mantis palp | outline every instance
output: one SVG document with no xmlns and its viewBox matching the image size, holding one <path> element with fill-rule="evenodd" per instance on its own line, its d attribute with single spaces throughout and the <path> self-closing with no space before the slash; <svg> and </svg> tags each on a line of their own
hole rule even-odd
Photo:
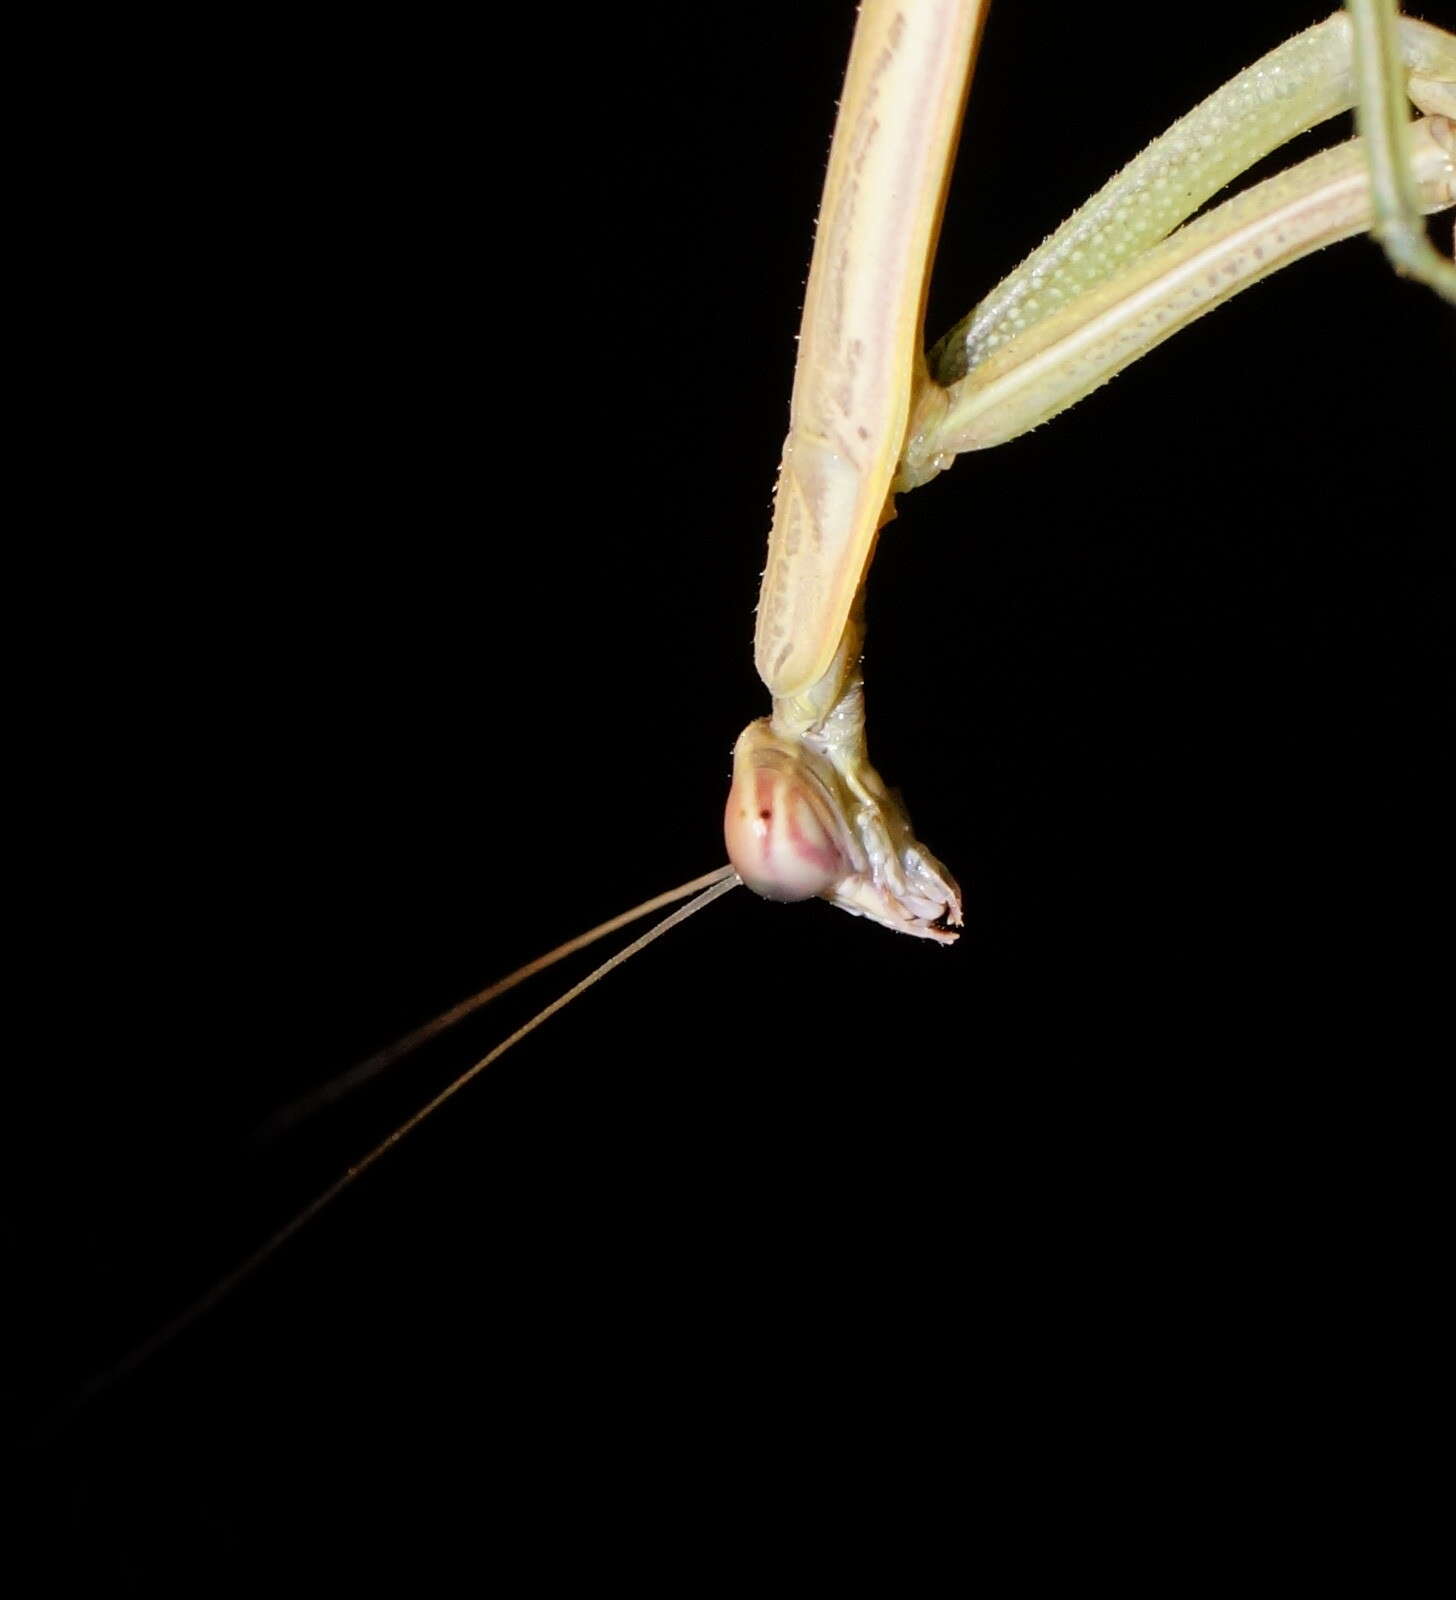
<svg viewBox="0 0 1456 1600">
<path fill-rule="evenodd" d="M 498 1305 L 567 1261 L 586 1302 L 683 1303 L 707 1307 L 711 1280 L 818 1321 L 794 1271 L 813 1243 L 827 1300 L 847 1303 L 852 1276 L 909 1276 L 960 1247 L 966 1201 L 1027 1182 L 1085 1193 L 1079 1122 L 1127 1158 L 1124 1117 L 1150 1083 L 1181 1093 L 1161 1072 L 1199 1057 L 1208 1037 L 1163 1030 L 1170 987 L 1180 1016 L 1237 1036 L 1275 977 L 1291 987 L 1277 1014 L 1304 1039 L 1363 928 L 1400 943 L 1407 882 L 1435 816 L 1422 762 L 1441 731 L 1431 684 L 1430 586 L 1450 517 L 1438 446 L 1450 403 L 1446 314 L 1355 243 L 1237 301 L 1014 450 L 966 464 L 910 502 L 879 553 L 871 639 L 877 763 L 913 797 L 918 828 L 962 878 L 977 926 L 964 974 L 823 912 L 811 941 L 789 915 L 734 902 L 550 1045 L 550 1082 L 521 1065 L 502 1077 L 482 1118 L 402 1169 L 355 1223 L 373 1298 L 341 1320 L 369 1349 L 331 1354 L 317 1299 L 249 1364 L 310 1375 L 274 1403 L 326 1433 L 353 1381 L 416 1386 L 428 1339 L 401 1356 L 401 1329 L 448 1327 L 452 1356 L 485 1347 L 498 1373 L 528 1336 L 501 1330 Z M 698 869 L 713 840 L 727 745 L 757 693 L 743 642 L 783 413 L 799 284 L 849 18 L 800 18 L 736 53 L 707 18 L 672 47 L 695 64 L 690 86 L 654 79 L 636 113 L 616 87 L 561 112 L 622 139 L 610 165 L 597 147 L 572 177 L 587 199 L 532 256 L 569 264 L 538 317 L 547 372 L 497 493 L 498 544 L 515 582 L 461 583 L 429 541 L 400 557 L 419 620 L 400 621 L 398 563 L 354 574 L 360 607 L 394 629 L 382 666 L 327 697 L 334 748 L 318 756 L 294 711 L 314 847 L 287 858 L 309 868 L 314 928 L 278 936 L 318 988 L 287 1031 L 310 1047 L 345 996 L 371 991 L 341 1058 L 493 969 L 635 894 Z M 1316 14 L 1271 6 L 1207 44 L 1196 63 L 1149 66 L 1107 22 L 1052 52 L 1029 6 L 992 17 L 933 291 L 931 328 L 945 326 L 1112 169 L 1204 92 Z M 1136 466 L 1141 502 L 1112 529 L 1087 516 L 1088 496 L 1120 467 Z M 790 964 L 803 1004 L 769 997 L 769 1021 L 723 1022 L 723 987 L 759 998 Z M 346 622 L 325 616 L 326 642 L 305 681 L 323 701 L 333 660 L 361 657 Z M 402 1249 L 380 1245 L 380 1211 L 412 1183 L 430 1225 L 401 1224 Z M 570 591 L 558 588 L 563 522 L 592 532 Z M 640 729 L 606 731 L 593 709 L 604 694 L 644 707 Z M 1117 1055 L 1110 1111 L 1092 1098 L 1083 1055 Z M 525 657 L 515 628 L 524 595 L 539 598 L 543 643 Z M 638 1024 L 629 1055 L 603 1059 L 604 1017 Z M 596 384 L 565 423 L 544 404 L 588 374 Z M 982 501 L 1027 504 L 1012 528 L 976 519 Z M 601 69 L 603 40 L 577 42 L 582 86 Z M 628 1254 L 607 1277 L 589 1265 L 612 1239 Z M 666 992 L 670 1019 L 642 1029 L 649 998 Z M 436 1184 L 449 1181 L 464 1215 L 457 1235 Z M 577 277 L 586 238 L 607 242 L 586 280 Z M 467 1293 L 486 1256 L 492 1295 Z M 332 1228 L 309 1260 L 345 1247 Z M 481 489 L 468 471 L 446 506 Z"/>
</svg>

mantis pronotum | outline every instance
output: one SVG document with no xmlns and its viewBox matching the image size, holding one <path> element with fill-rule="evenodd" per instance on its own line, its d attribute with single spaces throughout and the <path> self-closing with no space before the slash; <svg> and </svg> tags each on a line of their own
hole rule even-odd
<svg viewBox="0 0 1456 1600">
<path fill-rule="evenodd" d="M 1452 353 L 1445 312 L 1353 243 L 1224 309 L 1056 424 L 912 497 L 882 545 L 870 638 L 876 761 L 911 796 L 919 829 L 963 880 L 973 921 L 960 970 L 812 908 L 813 937 L 791 916 L 733 901 L 491 1086 L 485 1114 L 433 1140 L 347 1222 L 324 1228 L 305 1259 L 259 1299 L 157 1382 L 175 1396 L 169 1425 L 200 1448 L 183 1415 L 198 1384 L 225 1400 L 213 1460 L 223 1460 L 262 1391 L 289 1427 L 328 1438 L 367 1373 L 372 1418 L 435 1377 L 442 1328 L 458 1382 L 485 1350 L 491 1391 L 545 1337 L 572 1371 L 549 1401 L 612 1418 L 620 1385 L 650 1381 L 626 1329 L 675 1328 L 655 1367 L 686 1375 L 725 1293 L 736 1333 L 772 1311 L 814 1338 L 854 1305 L 864 1340 L 892 1333 L 879 1292 L 939 1351 L 933 1270 L 963 1250 L 968 1204 L 997 1236 L 991 1279 L 1016 1281 L 1010 1243 L 1060 1238 L 1052 1194 L 1126 1221 L 1095 1178 L 1108 1163 L 1148 1175 L 1141 1112 L 1210 1119 L 1183 1153 L 1193 1164 L 1238 1123 L 1209 1109 L 1205 1053 L 1233 1070 L 1232 1099 L 1257 1076 L 1228 1042 L 1275 1033 L 1297 1060 L 1349 1020 L 1338 990 L 1418 948 L 1404 921 L 1423 823 L 1434 833 L 1431 587 L 1449 517 L 1437 456 Z M 558 113 L 622 141 L 606 171 L 597 148 L 569 178 L 586 198 L 529 256 L 569 264 L 539 322 L 550 372 L 509 455 L 523 492 L 470 464 L 444 509 L 489 492 L 515 587 L 449 575 L 460 534 L 402 556 L 418 622 L 400 617 L 398 566 L 355 574 L 365 610 L 402 629 L 365 685 L 312 666 L 338 746 L 319 758 L 292 712 L 317 851 L 294 853 L 322 931 L 277 934 L 313 986 L 295 1053 L 312 1057 L 344 1000 L 370 992 L 339 1058 L 557 932 L 699 867 L 714 838 L 728 743 L 757 693 L 744 642 L 782 419 L 803 263 L 849 21 L 837 6 L 742 44 L 691 18 L 671 44 L 692 78 L 597 82 L 605 41 L 567 43 Z M 1268 6 L 1152 63 L 1137 49 L 1144 17 L 1058 19 L 1058 50 L 1029 5 L 992 16 L 932 293 L 931 329 L 944 327 L 1109 172 L 1201 94 L 1317 14 Z M 573 592 L 557 592 L 563 525 L 595 533 Z M 307 1481 L 346 1501 L 365 1479 L 342 1449 Z M 1133 473 L 1139 502 L 1115 518 L 1088 514 L 1107 484 Z M 525 596 L 543 596 L 544 639 L 526 648 L 512 624 Z M 266 1109 L 290 1063 L 266 1057 L 249 1102 Z M 603 693 L 641 716 L 608 734 L 594 710 Z M 321 662 L 362 652 L 337 617 Z M 1260 1077 L 1276 1127 L 1297 1091 Z M 381 1221 L 408 1191 L 428 1223 Z M 637 1024 L 630 1052 L 601 1044 L 625 1015 Z M 770 1012 L 727 1021 L 723 989 Z M 602 1345 L 582 1363 L 577 1332 L 589 1323 Z"/>
</svg>

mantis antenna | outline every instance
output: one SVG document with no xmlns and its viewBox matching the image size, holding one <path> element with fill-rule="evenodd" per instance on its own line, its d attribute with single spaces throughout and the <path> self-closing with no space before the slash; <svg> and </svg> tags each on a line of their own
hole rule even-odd
<svg viewBox="0 0 1456 1600">
<path fill-rule="evenodd" d="M 341 1099 L 514 987 L 589 945 L 689 895 L 721 883 L 733 870 L 722 866 L 641 903 L 568 940 L 452 1006 L 365 1059 L 276 1111 L 259 1127 L 256 1138 L 265 1143 L 292 1130 L 318 1112 Z M 622 955 L 598 968 L 574 993 L 578 993 L 665 930 L 665 924 L 651 931 Z M 549 1008 L 520 1031 L 521 1038 L 551 1013 Z M 695 908 L 687 908 L 671 921 L 674 926 Z"/>
<path fill-rule="evenodd" d="M 613 970 L 739 884 L 735 868 L 725 866 L 637 906 L 540 957 L 366 1061 L 327 1088 L 350 1087 L 364 1067 L 373 1075 L 414 1047 L 528 977 L 629 922 L 700 888 L 697 896 L 668 915 L 573 985 L 444 1087 L 265 1240 L 258 1248 L 113 1366 L 93 1378 L 75 1393 L 57 1425 L 138 1369 L 223 1302 L 334 1201 L 407 1136 L 518 1043 Z"/>
</svg>

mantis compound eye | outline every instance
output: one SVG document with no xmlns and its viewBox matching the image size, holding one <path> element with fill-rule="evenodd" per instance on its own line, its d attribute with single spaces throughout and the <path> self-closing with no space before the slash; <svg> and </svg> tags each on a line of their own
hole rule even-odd
<svg viewBox="0 0 1456 1600">
<path fill-rule="evenodd" d="M 851 870 L 839 845 L 827 805 L 808 780 L 779 766 L 738 762 L 725 813 L 725 839 L 730 860 L 747 887 L 767 899 L 797 901 L 824 894 Z"/>
</svg>

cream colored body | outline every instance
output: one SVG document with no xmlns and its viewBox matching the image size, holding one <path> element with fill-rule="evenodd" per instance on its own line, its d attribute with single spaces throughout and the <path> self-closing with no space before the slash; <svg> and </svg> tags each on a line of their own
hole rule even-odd
<svg viewBox="0 0 1456 1600">
<path fill-rule="evenodd" d="M 746 883 L 772 898 L 822 897 L 892 928 L 946 942 L 962 919 L 955 881 L 920 843 L 868 759 L 864 735 L 860 592 L 879 528 L 894 515 L 892 493 L 926 482 L 960 453 L 1012 439 L 1083 397 L 1186 323 L 1287 263 L 1373 225 L 1371 166 L 1359 139 L 1314 157 L 1178 227 L 1213 194 L 1270 150 L 1356 101 L 1355 30 L 1343 12 L 1293 38 L 1206 100 L 1106 185 L 923 360 L 919 355 L 926 272 L 985 0 L 864 0 L 839 110 L 806 298 L 793 396 L 758 616 L 755 665 L 774 698 L 772 717 L 751 724 L 737 742 L 725 830 L 730 858 Z M 1412 99 L 1429 116 L 1399 134 L 1414 207 L 1427 213 L 1456 203 L 1456 40 L 1438 29 L 1390 14 L 1381 27 Z"/>
</svg>

